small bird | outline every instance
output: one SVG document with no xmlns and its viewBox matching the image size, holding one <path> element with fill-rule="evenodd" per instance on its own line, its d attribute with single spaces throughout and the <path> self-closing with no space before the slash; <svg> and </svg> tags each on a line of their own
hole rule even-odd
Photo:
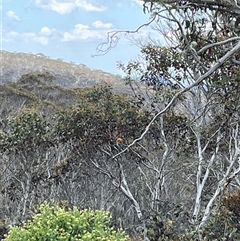
<svg viewBox="0 0 240 241">
<path fill-rule="evenodd" d="M 119 143 L 123 143 L 123 138 L 119 137 L 117 139 L 118 144 Z"/>
</svg>

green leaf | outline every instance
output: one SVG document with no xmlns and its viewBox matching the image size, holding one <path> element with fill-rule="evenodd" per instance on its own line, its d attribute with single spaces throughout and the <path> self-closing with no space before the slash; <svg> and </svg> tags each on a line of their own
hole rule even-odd
<svg viewBox="0 0 240 241">
<path fill-rule="evenodd" d="M 239 29 L 240 19 L 240 17 L 237 17 L 235 24 L 235 28 L 238 29 Z"/>
<path fill-rule="evenodd" d="M 186 29 L 190 27 L 190 22 L 191 21 L 187 20 L 185 22 L 185 27 Z"/>
</svg>

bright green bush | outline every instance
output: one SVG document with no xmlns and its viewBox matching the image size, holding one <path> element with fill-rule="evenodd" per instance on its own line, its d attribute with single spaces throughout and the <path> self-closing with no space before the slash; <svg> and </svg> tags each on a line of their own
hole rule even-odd
<svg viewBox="0 0 240 241">
<path fill-rule="evenodd" d="M 32 215 L 31 219 L 25 222 L 22 227 L 11 227 L 4 241 L 9 241 L 72 241 L 126 241 L 128 237 L 123 231 L 115 231 L 109 224 L 110 218 L 107 212 L 100 210 L 93 210 L 89 209 L 85 210 L 80 210 L 75 207 L 71 209 L 62 207 L 58 205 L 50 205 L 44 202 L 39 208 L 37 212 Z"/>
</svg>

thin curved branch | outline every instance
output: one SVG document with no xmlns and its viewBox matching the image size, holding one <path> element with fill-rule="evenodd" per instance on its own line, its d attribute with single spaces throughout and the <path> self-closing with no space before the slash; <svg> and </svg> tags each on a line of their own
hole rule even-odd
<svg viewBox="0 0 240 241">
<path fill-rule="evenodd" d="M 174 21 L 178 26 L 184 39 L 184 40 L 186 43 L 188 51 L 190 51 L 191 54 L 196 62 L 200 64 L 203 68 L 203 69 L 207 70 L 207 69 L 202 63 L 199 59 L 197 55 L 197 51 L 196 53 L 195 49 L 191 48 L 190 44 L 185 34 L 184 33 L 183 27 L 182 26 L 178 19 L 177 19 L 171 11 L 169 11 L 170 16 L 171 15 L 173 19 L 172 20 L 168 19 L 171 21 Z M 165 8 L 167 9 L 166 5 Z M 163 5 L 165 5 L 164 3 Z"/>
<path fill-rule="evenodd" d="M 156 15 L 154 15 L 154 17 L 148 22 L 141 25 L 135 30 L 117 30 L 108 32 L 107 37 L 107 41 L 98 45 L 96 49 L 98 53 L 99 54 L 93 55 L 92 56 L 92 57 L 104 55 L 108 53 L 112 48 L 115 48 L 120 38 L 118 35 L 122 33 L 127 34 L 132 34 L 136 33 L 141 29 L 148 26 L 153 22 L 155 21 L 156 17 Z M 107 46 L 106 50 L 105 48 L 104 50 L 104 46 Z"/>
<path fill-rule="evenodd" d="M 201 53 L 206 51 L 207 49 L 221 45 L 223 45 L 230 42 L 238 40 L 240 40 L 240 37 L 233 37 L 222 41 L 210 44 L 205 46 L 198 51 L 197 54 L 201 54 Z"/>
<path fill-rule="evenodd" d="M 233 56 L 232 61 L 234 64 L 239 65 L 240 65 L 240 60 L 237 60 L 235 56 Z"/>
<path fill-rule="evenodd" d="M 113 159 L 124 153 L 131 147 L 136 143 L 141 140 L 142 140 L 149 130 L 151 126 L 157 118 L 163 114 L 168 111 L 168 110 L 180 96 L 194 87 L 199 85 L 202 81 L 208 77 L 213 73 L 220 67 L 228 60 L 233 57 L 233 56 L 236 52 L 240 50 L 240 40 L 237 45 L 228 52 L 213 65 L 206 73 L 201 76 L 192 84 L 176 94 L 174 96 L 165 108 L 156 114 L 149 123 L 144 130 L 139 138 L 137 138 L 130 144 L 124 149 L 120 152 L 113 156 L 112 157 Z"/>
</svg>

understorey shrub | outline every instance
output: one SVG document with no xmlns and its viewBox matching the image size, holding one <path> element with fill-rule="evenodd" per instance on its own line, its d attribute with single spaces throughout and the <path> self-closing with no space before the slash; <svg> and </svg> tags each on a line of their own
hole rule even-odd
<svg viewBox="0 0 240 241">
<path fill-rule="evenodd" d="M 76 207 L 70 208 L 63 207 L 62 205 L 52 205 L 48 203 L 42 203 L 31 216 L 32 217 L 20 226 L 15 226 L 11 227 L 4 240 L 7 241 L 20 241 L 33 240 L 38 241 L 42 240 L 49 241 L 70 241 L 68 240 L 77 241 L 105 241 L 109 240 L 114 241 L 126 241 L 128 238 L 124 231 L 116 231 L 110 224 L 110 217 L 108 212 L 101 210 L 94 210 L 90 209 L 80 210 Z"/>
</svg>

